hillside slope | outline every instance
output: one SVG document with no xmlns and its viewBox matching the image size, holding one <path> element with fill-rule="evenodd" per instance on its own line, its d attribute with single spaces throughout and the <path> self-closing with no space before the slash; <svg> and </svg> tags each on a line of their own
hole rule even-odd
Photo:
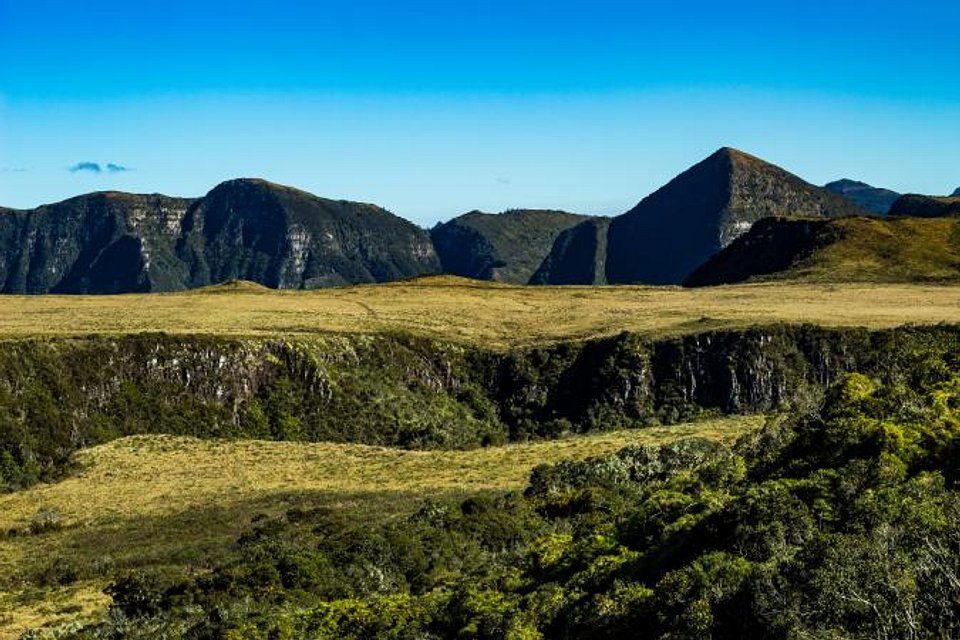
<svg viewBox="0 0 960 640">
<path fill-rule="evenodd" d="M 82 471 L 58 483 L 0 495 L 0 531 L 29 531 L 41 504 L 56 524 L 42 535 L 0 536 L 0 638 L 17 638 L 28 629 L 62 621 L 100 617 L 110 600 L 101 590 L 119 574 L 133 568 L 188 575 L 191 567 L 243 556 L 235 543 L 253 519 L 327 506 L 366 526 L 415 513 L 426 500 L 460 499 L 475 492 L 521 491 L 536 465 L 611 453 L 625 446 L 654 445 L 693 436 L 726 442 L 761 425 L 762 416 L 735 417 L 667 427 L 629 430 L 468 451 L 413 451 L 348 444 L 207 440 L 170 436 L 133 436 L 79 452 L 76 459 Z M 47 584 L 57 576 L 69 576 L 70 585 Z M 44 589 L 21 586 L 43 583 Z"/>
<path fill-rule="evenodd" d="M 0 293 L 105 293 L 171 291 L 237 279 L 254 281 L 275 288 L 312 288 L 350 283 L 378 282 L 439 271 L 439 264 L 426 231 L 373 205 L 323 199 L 298 190 L 260 180 L 242 179 L 222 183 L 200 200 L 110 192 L 90 194 L 28 211 L 0 210 Z"/>
<path fill-rule="evenodd" d="M 928 282 L 960 279 L 960 220 L 953 218 L 907 218 L 887 219 L 852 217 L 829 220 L 773 218 L 759 222 L 746 234 L 695 270 L 684 283 L 689 286 L 703 286 L 741 282 L 748 280 L 779 279 L 842 282 Z"/>
<path fill-rule="evenodd" d="M 525 285 L 547 256 L 559 234 L 585 220 L 587 216 L 552 210 L 512 210 L 497 214 L 473 211 L 436 226 L 431 230 L 431 237 L 445 273 L 472 278 Z"/>
</svg>

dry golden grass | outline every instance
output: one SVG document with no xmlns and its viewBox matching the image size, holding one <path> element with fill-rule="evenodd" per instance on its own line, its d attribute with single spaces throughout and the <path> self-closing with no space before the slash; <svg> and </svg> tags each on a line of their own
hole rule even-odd
<svg viewBox="0 0 960 640">
<path fill-rule="evenodd" d="M 239 284 L 182 293 L 109 296 L 7 296 L 0 298 L 0 338 L 150 332 L 255 336 L 350 332 L 408 331 L 420 334 L 503 347 L 613 334 L 626 330 L 657 336 L 683 334 L 706 329 L 733 328 L 776 322 L 807 322 L 830 326 L 890 327 L 906 323 L 960 322 L 960 284 L 851 284 L 763 283 L 696 289 L 637 286 L 595 287 L 527 287 L 489 284 L 439 276 L 409 282 L 309 291 L 274 291 L 253 285 Z"/>
<path fill-rule="evenodd" d="M 59 511 L 64 528 L 46 533 L 0 538 L 0 576 L 12 577 L 0 597 L 0 638 L 14 637 L 25 629 L 69 617 L 101 611 L 107 600 L 100 593 L 108 577 L 63 588 L 40 590 L 24 586 L 24 579 L 62 559 L 83 567 L 185 567 L 218 559 L 258 513 L 278 514 L 296 505 L 325 504 L 351 510 L 355 517 L 373 521 L 411 512 L 425 498 L 457 497 L 478 492 L 523 489 L 533 466 L 566 458 L 580 458 L 614 451 L 632 443 L 658 443 L 693 435 L 728 441 L 761 424 L 763 417 L 743 416 L 668 427 L 626 431 L 466 451 L 409 451 L 360 445 L 250 441 L 213 441 L 167 436 L 140 436 L 121 439 L 80 453 L 81 472 L 60 482 L 0 497 L 0 531 L 25 530 L 40 508 Z"/>
</svg>

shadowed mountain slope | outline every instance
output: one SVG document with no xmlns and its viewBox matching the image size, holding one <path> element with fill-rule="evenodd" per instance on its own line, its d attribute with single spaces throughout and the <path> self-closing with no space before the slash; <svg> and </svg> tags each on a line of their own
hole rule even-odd
<svg viewBox="0 0 960 640">
<path fill-rule="evenodd" d="M 577 285 L 606 284 L 605 270 L 607 235 L 611 220 L 607 218 L 594 218 L 583 222 L 562 232 L 557 238 L 549 254 L 530 280 L 530 284 Z"/>
<path fill-rule="evenodd" d="M 734 149 L 723 148 L 688 170 L 642 201 L 630 211 L 614 219 L 610 226 L 607 249 L 606 276 L 610 283 L 679 284 L 695 268 L 746 231 L 758 220 L 773 216 L 833 216 L 863 214 L 863 209 L 836 194 L 810 184 L 783 169 Z"/>
<path fill-rule="evenodd" d="M 835 219 L 796 219 L 772 218 L 760 221 L 749 231 L 694 271 L 684 284 L 691 286 L 706 286 L 754 280 L 782 279 L 833 282 L 902 282 L 960 280 L 960 219 L 947 217 L 930 219 L 914 218 L 885 219 L 861 217 Z"/>
<path fill-rule="evenodd" d="M 527 283 L 549 253 L 558 235 L 585 220 L 587 216 L 552 210 L 512 210 L 497 214 L 473 211 L 436 226 L 430 233 L 444 273 L 473 278 L 523 284 Z"/>
<path fill-rule="evenodd" d="M 884 215 L 888 213 L 893 203 L 899 198 L 901 194 L 888 189 L 874 187 L 862 182 L 846 179 L 842 179 L 826 184 L 824 188 L 846 198 L 865 209 L 866 211 L 880 215 Z"/>
</svg>

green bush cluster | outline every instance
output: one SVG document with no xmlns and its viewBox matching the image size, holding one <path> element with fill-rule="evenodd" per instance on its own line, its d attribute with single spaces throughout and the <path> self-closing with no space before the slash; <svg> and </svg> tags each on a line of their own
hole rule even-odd
<svg viewBox="0 0 960 640">
<path fill-rule="evenodd" d="M 731 448 L 691 438 L 660 447 L 634 447 L 583 462 L 567 462 L 536 468 L 524 494 L 475 496 L 458 504 L 431 502 L 409 518 L 375 527 L 351 520 L 349 513 L 324 508 L 292 511 L 280 519 L 259 519 L 238 542 L 243 557 L 196 577 L 164 584 L 144 575 L 119 577 L 112 585 L 113 607 L 110 617 L 73 637 L 372 638 L 671 638 L 944 638 L 960 636 L 960 367 L 949 357 L 884 380 L 855 372 L 831 385 L 821 405 L 772 421 Z"/>
</svg>

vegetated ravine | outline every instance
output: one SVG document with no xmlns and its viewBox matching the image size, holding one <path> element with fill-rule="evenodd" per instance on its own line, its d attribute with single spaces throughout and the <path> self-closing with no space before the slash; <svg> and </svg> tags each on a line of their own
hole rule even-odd
<svg viewBox="0 0 960 640">
<path fill-rule="evenodd" d="M 309 339 L 245 339 L 155 334 L 0 342 L 0 485 L 12 490 L 61 475 L 77 449 L 131 434 L 168 433 L 199 436 L 350 442 L 418 448 L 466 448 L 580 432 L 671 423 L 711 413 L 751 413 L 816 404 L 831 381 L 853 370 L 896 384 L 907 383 L 938 363 L 958 363 L 960 326 L 908 327 L 879 331 L 778 325 L 735 331 L 712 332 L 655 341 L 632 334 L 501 352 L 404 334 L 331 334 Z"/>
</svg>

